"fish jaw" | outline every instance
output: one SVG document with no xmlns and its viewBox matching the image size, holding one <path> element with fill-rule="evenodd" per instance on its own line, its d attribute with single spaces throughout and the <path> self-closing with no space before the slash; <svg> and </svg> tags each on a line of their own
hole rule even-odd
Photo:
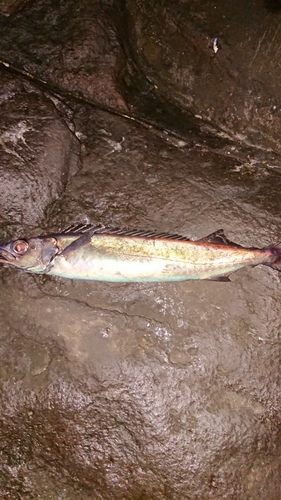
<svg viewBox="0 0 281 500">
<path fill-rule="evenodd" d="M 12 265 L 16 258 L 9 250 L 8 245 L 4 244 L 3 244 L 1 245 L 0 246 L 0 263 L 6 265 L 10 264 L 11 265 Z"/>
</svg>

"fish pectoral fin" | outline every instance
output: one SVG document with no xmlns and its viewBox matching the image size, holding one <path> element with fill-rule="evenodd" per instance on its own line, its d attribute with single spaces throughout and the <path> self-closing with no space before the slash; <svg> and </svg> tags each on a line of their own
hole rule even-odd
<svg viewBox="0 0 281 500">
<path fill-rule="evenodd" d="M 213 277 L 207 278 L 205 280 L 211 281 L 224 282 L 231 282 L 230 278 L 227 276 L 217 276 Z"/>
<path fill-rule="evenodd" d="M 223 228 L 218 230 L 210 234 L 209 235 L 198 240 L 196 241 L 203 243 L 210 243 L 215 244 L 226 245 L 238 248 L 242 248 L 240 245 L 232 242 L 225 236 Z"/>
<path fill-rule="evenodd" d="M 59 255 L 60 255 L 66 258 L 72 254 L 75 251 L 79 249 L 87 244 L 91 242 L 92 233 L 88 232 L 83 234 L 74 241 L 63 250 Z"/>
</svg>

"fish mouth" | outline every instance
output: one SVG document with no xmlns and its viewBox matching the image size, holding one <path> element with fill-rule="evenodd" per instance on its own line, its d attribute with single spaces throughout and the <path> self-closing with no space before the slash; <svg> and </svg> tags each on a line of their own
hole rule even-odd
<svg viewBox="0 0 281 500">
<path fill-rule="evenodd" d="M 4 263 L 10 263 L 14 261 L 15 259 L 15 258 L 11 253 L 0 247 L 0 263 L 6 264 Z"/>
</svg>

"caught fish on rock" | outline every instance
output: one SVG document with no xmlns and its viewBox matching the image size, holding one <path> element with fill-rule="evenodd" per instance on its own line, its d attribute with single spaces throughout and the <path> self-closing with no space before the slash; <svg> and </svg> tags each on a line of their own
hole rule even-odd
<svg viewBox="0 0 281 500">
<path fill-rule="evenodd" d="M 246 248 L 231 242 L 226 238 L 222 229 L 196 241 L 191 240 L 184 236 L 173 234 L 148 231 L 128 230 L 110 227 L 86 225 L 81 224 L 76 226 L 71 226 L 61 233 L 16 240 L 0 245 L 0 263 L 5 266 L 16 268 L 33 273 L 59 276 L 64 278 L 94 280 L 113 282 L 153 282 L 197 280 L 229 281 L 228 275 L 245 267 L 251 267 L 261 264 L 269 266 L 279 271 L 281 270 L 281 243 L 263 248 Z"/>
</svg>

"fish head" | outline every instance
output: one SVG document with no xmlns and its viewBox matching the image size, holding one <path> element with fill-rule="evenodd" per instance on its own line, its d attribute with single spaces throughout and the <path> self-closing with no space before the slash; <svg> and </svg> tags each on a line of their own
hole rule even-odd
<svg viewBox="0 0 281 500">
<path fill-rule="evenodd" d="M 55 256 L 59 251 L 56 238 L 52 237 L 36 237 L 28 239 L 18 239 L 14 241 L 0 245 L 0 264 L 9 267 L 13 267 L 37 273 L 44 273 L 44 272 Z"/>
</svg>

